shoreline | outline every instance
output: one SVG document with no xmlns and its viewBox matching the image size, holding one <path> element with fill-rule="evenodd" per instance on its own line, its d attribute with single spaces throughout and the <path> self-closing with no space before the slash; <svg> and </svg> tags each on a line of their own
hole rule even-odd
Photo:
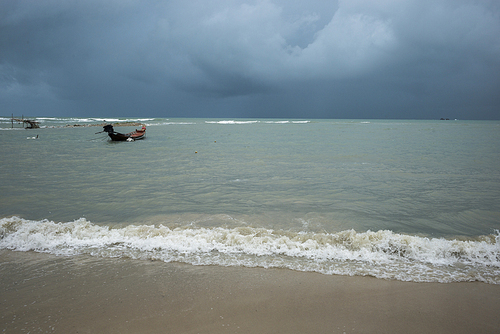
<svg viewBox="0 0 500 334">
<path fill-rule="evenodd" d="M 332 276 L 281 269 L 205 266 L 123 259 L 93 258 L 84 256 L 62 257 L 31 252 L 16 252 L 0 249 L 0 287 L 3 311 L 0 317 L 0 331 L 14 332 L 95 333 L 334 333 L 496 333 L 500 327 L 500 319 L 497 314 L 500 307 L 500 285 L 480 283 L 418 283 L 383 280 L 369 277 Z"/>
</svg>

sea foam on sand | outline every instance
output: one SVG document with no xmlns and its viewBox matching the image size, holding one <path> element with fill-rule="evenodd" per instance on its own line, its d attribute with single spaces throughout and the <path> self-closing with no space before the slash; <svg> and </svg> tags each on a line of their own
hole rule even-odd
<svg viewBox="0 0 500 334">
<path fill-rule="evenodd" d="M 299 272 L 293 270 L 211 266 L 195 266 L 184 264 L 124 259 L 100 258 L 86 256 L 64 257 L 37 253 L 0 250 L 0 281 L 2 313 L 0 317 L 0 331 L 8 332 L 113 333 L 496 333 L 500 327 L 500 285 L 486 284 L 477 282 L 444 284 L 404 282 L 363 277 L 334 276 Z"/>
</svg>

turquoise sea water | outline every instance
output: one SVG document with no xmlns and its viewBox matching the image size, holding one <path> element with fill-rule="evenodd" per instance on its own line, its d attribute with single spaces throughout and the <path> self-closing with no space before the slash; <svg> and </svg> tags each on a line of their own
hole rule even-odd
<svg viewBox="0 0 500 334">
<path fill-rule="evenodd" d="M 24 251 L 37 251 L 70 256 L 76 254 L 176 261 L 202 265 L 278 267 L 329 274 L 362 275 L 413 281 L 478 281 L 500 284 L 500 121 L 343 120 L 219 119 L 127 119 L 147 124 L 147 139 L 134 142 L 112 142 L 103 134 L 96 134 L 101 128 L 87 125 L 117 121 L 109 119 L 39 118 L 42 129 L 25 130 L 5 117 L 0 119 L 1 163 L 0 248 Z M 135 127 L 115 127 L 117 131 L 128 132 Z"/>
</svg>

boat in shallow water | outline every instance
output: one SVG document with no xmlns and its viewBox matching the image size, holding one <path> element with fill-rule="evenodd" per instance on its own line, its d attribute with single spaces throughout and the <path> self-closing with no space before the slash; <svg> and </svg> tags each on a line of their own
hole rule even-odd
<svg viewBox="0 0 500 334">
<path fill-rule="evenodd" d="M 136 129 L 135 131 L 125 134 L 120 133 L 115 131 L 114 130 L 113 126 L 109 124 L 110 125 L 105 125 L 103 128 L 103 132 L 109 133 L 108 134 L 112 141 L 132 141 L 139 140 L 145 138 L 146 131 L 146 127 L 144 126 L 143 125 L 141 129 Z"/>
</svg>

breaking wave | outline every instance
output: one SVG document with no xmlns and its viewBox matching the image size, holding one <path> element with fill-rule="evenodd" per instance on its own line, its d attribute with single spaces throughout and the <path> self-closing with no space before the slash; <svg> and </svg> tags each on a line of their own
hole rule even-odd
<svg viewBox="0 0 500 334">
<path fill-rule="evenodd" d="M 500 285 L 500 233 L 464 240 L 452 240 L 399 234 L 388 230 L 360 232 L 349 230 L 333 233 L 318 233 L 296 232 L 248 227 L 228 228 L 216 227 L 212 228 L 170 227 L 162 225 L 132 225 L 115 228 L 94 224 L 83 218 L 70 222 L 57 223 L 49 220 L 32 221 L 14 217 L 0 219 L 0 248 L 18 251 L 33 251 L 68 256 L 83 254 L 93 256 L 181 262 L 196 265 L 241 266 L 271 268 L 285 268 L 301 271 L 317 272 L 325 274 L 373 276 L 379 278 L 419 282 L 451 282 L 478 281 Z"/>
</svg>

